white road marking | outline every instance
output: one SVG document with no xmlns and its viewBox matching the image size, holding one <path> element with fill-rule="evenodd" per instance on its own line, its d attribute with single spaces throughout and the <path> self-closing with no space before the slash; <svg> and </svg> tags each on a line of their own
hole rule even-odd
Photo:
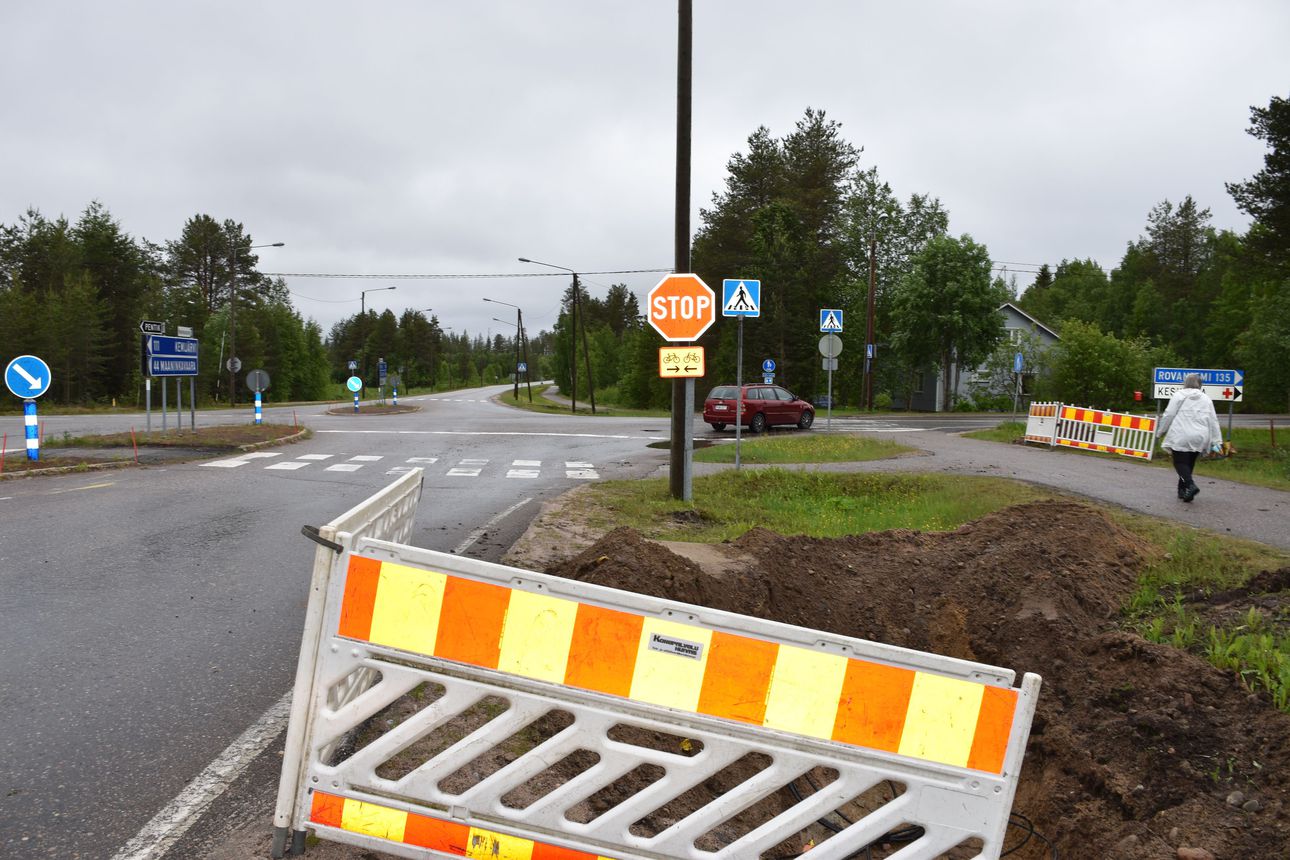
<svg viewBox="0 0 1290 860">
<path fill-rule="evenodd" d="M 522 500 L 513 505 L 491 519 L 483 525 L 472 531 L 462 543 L 452 550 L 452 554 L 460 555 L 481 538 L 485 533 L 521 507 L 533 500 L 529 497 Z"/>
<path fill-rule="evenodd" d="M 328 430 L 324 429 L 315 432 L 320 433 L 384 435 L 442 435 L 465 436 L 518 436 L 564 438 L 577 438 L 633 440 L 638 439 L 653 441 L 665 440 L 670 437 L 643 435 L 575 433 L 504 431 L 455 431 L 433 430 L 366 430 L 348 429 Z"/>
<path fill-rule="evenodd" d="M 458 465 L 463 466 L 484 466 L 488 464 L 489 460 L 488 459 L 468 458 L 459 461 Z"/>
<path fill-rule="evenodd" d="M 511 464 L 515 467 L 541 467 L 543 461 L 537 460 L 516 460 Z"/>
<path fill-rule="evenodd" d="M 296 470 L 311 465 L 309 461 L 287 461 L 269 465 L 265 467 L 268 470 Z"/>
<path fill-rule="evenodd" d="M 567 479 L 584 480 L 595 480 L 599 479 L 599 473 L 594 469 L 573 469 L 565 471 Z"/>
<path fill-rule="evenodd" d="M 344 463 L 327 466 L 325 471 L 342 472 L 353 472 L 361 469 L 363 464 Z"/>
<path fill-rule="evenodd" d="M 205 467 L 230 468 L 236 468 L 247 464 L 249 461 L 240 457 L 226 459 L 202 463 L 201 465 Z"/>
<path fill-rule="evenodd" d="M 248 459 L 271 458 L 281 456 L 281 452 L 250 452 L 239 455 L 244 459 Z"/>
<path fill-rule="evenodd" d="M 297 459 L 304 460 L 324 460 L 329 459 L 335 455 L 329 454 L 308 454 L 304 455 L 300 455 Z"/>
<path fill-rule="evenodd" d="M 507 478 L 526 479 L 535 479 L 539 477 L 540 471 L 536 469 L 509 469 L 506 475 Z"/>
<path fill-rule="evenodd" d="M 364 463 L 371 462 L 375 462 L 383 459 L 383 456 L 371 455 L 356 455 L 349 458 L 351 462 L 360 462 Z"/>
<path fill-rule="evenodd" d="M 566 461 L 564 466 L 568 469 L 589 469 L 595 467 L 591 463 L 579 461 Z"/>
<path fill-rule="evenodd" d="M 406 460 L 407 463 L 427 464 L 433 464 L 438 461 L 438 457 L 413 457 Z"/>
<path fill-rule="evenodd" d="M 206 810 L 286 728 L 290 708 L 291 692 L 289 691 L 237 738 L 166 806 L 162 809 L 128 842 L 113 856 L 112 860 L 154 860 L 164 855 L 202 815 Z"/>
<path fill-rule="evenodd" d="M 388 475 L 397 475 L 412 471 L 416 467 L 400 466 L 389 468 L 385 474 Z"/>
<path fill-rule="evenodd" d="M 445 475 L 449 477 L 478 477 L 483 469 L 477 468 L 452 468 Z"/>
</svg>

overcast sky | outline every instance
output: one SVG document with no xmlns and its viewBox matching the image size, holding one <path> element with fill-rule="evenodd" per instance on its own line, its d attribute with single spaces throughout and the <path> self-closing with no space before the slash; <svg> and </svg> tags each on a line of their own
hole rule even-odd
<svg viewBox="0 0 1290 860">
<path fill-rule="evenodd" d="M 104 203 L 129 234 L 160 243 L 177 238 L 186 219 L 198 213 L 241 221 L 257 242 L 287 243 L 261 252 L 262 271 L 307 273 L 500 273 L 541 271 L 516 261 L 521 255 L 585 271 L 666 268 L 672 264 L 675 103 L 675 0 L 421 0 L 417 2 L 126 2 L 1 1 L 0 223 L 13 223 L 29 207 L 74 220 L 92 199 Z M 1140 234 L 1153 204 L 1191 194 L 1221 228 L 1247 227 L 1223 187 L 1260 169 L 1264 145 L 1246 134 L 1250 107 L 1290 93 L 1290 1 L 910 0 L 694 0 L 693 222 L 724 182 L 726 161 L 760 124 L 785 135 L 808 106 L 825 110 L 900 196 L 931 192 L 950 210 L 952 233 L 970 233 L 996 260 L 1030 264 L 1091 257 L 1111 269 Z M 366 281 L 288 277 L 298 310 L 325 326 L 359 310 L 359 290 L 397 284 L 397 291 L 368 294 L 369 308 L 431 308 L 447 328 L 508 333 L 512 310 L 483 304 L 484 295 L 522 306 L 532 331 L 553 325 L 565 278 Z M 658 275 L 589 275 L 594 294 L 621 280 L 643 297 Z"/>
</svg>

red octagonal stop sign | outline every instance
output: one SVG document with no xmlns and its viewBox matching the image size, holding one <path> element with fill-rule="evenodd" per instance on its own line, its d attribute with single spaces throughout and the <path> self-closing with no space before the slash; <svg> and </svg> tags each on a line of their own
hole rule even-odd
<svg viewBox="0 0 1290 860">
<path fill-rule="evenodd" d="M 650 324 L 666 341 L 692 341 L 697 339 L 716 321 L 715 293 L 697 275 L 686 273 L 667 275 L 647 295 L 647 317 Z"/>
</svg>

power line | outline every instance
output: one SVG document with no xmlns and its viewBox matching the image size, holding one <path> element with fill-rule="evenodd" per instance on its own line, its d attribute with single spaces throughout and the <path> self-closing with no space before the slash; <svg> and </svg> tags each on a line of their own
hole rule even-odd
<svg viewBox="0 0 1290 860">
<path fill-rule="evenodd" d="M 427 280 L 450 279 L 490 279 L 536 277 L 569 277 L 571 273 L 563 272 L 489 273 L 469 273 L 447 274 L 430 273 L 416 274 L 323 273 L 263 272 L 266 276 L 283 277 L 341 279 L 410 279 Z M 655 269 L 615 270 L 578 272 L 579 275 L 591 275 L 671 272 L 672 269 L 653 268 Z"/>
</svg>

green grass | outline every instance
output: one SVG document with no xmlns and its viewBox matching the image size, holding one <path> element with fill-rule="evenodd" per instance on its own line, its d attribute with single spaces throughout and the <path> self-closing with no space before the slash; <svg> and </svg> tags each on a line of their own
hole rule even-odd
<svg viewBox="0 0 1290 860">
<path fill-rule="evenodd" d="M 539 413 L 571 415 L 570 404 L 548 400 L 545 395 L 549 389 L 556 394 L 556 387 L 546 384 L 532 386 L 532 402 L 530 402 L 527 387 L 521 383 L 518 401 L 514 396 L 513 388 L 498 396 L 498 400 L 504 404 Z M 620 406 L 612 402 L 613 390 L 597 393 L 596 415 L 615 417 L 666 417 L 670 414 L 669 410 L 655 409 L 637 409 Z M 580 397 L 577 402 L 577 415 L 591 415 L 591 406 L 587 399 Z M 604 396 L 609 395 L 609 401 Z"/>
<path fill-rule="evenodd" d="M 1290 711 L 1290 613 L 1281 608 L 1278 618 L 1269 619 L 1260 608 L 1251 606 L 1242 618 L 1218 625 L 1205 621 L 1198 610 L 1189 606 L 1185 598 L 1240 587 L 1260 570 L 1277 568 L 1290 562 L 1286 554 L 1257 543 L 1226 538 L 1195 531 L 1179 531 L 1175 525 L 1137 515 L 1113 514 L 1118 520 L 1162 550 L 1139 577 L 1137 588 L 1123 607 L 1127 624 L 1150 641 L 1169 645 L 1201 655 L 1218 668 L 1234 672 L 1249 691 L 1265 691 L 1280 710 Z"/>
<path fill-rule="evenodd" d="M 130 448 L 135 444 L 156 447 L 209 448 L 234 448 L 240 445 L 273 440 L 296 433 L 300 428 L 290 425 L 268 424 L 255 425 L 248 423 L 244 425 L 220 425 L 199 427 L 195 430 L 154 430 L 150 435 L 141 428 L 136 429 L 133 440 L 130 432 L 97 435 L 73 436 L 67 433 L 45 438 L 42 447 L 54 449 L 65 448 Z"/>
<path fill-rule="evenodd" d="M 1197 475 L 1222 479 L 1280 490 L 1290 490 L 1290 428 L 1280 428 L 1276 446 L 1272 445 L 1270 432 L 1265 428 L 1235 427 L 1231 436 L 1236 452 L 1228 458 L 1202 459 L 1197 465 Z M 1018 441 L 1024 434 L 1025 425 L 1021 422 L 1003 422 L 998 427 L 962 434 L 968 437 L 988 441 L 1010 443 Z M 1158 448 L 1150 465 L 1160 468 L 1172 469 L 1169 453 Z M 1123 458 L 1116 455 L 1057 447 L 1053 449 L 1072 456 L 1089 456 Z"/>
<path fill-rule="evenodd" d="M 850 435 L 797 434 L 781 436 L 752 436 L 745 433 L 741 446 L 741 461 L 750 464 L 769 464 L 855 462 L 895 457 L 916 450 L 890 441 Z M 735 444 L 722 444 L 698 450 L 694 454 L 695 462 L 733 463 L 735 458 Z"/>
<path fill-rule="evenodd" d="M 580 500 L 589 523 L 607 529 L 626 524 L 655 539 L 712 542 L 734 539 L 757 525 L 784 534 L 835 537 L 888 529 L 948 530 L 1006 506 L 1052 496 L 1037 488 L 1007 480 L 930 474 L 830 474 L 769 469 L 744 472 L 729 471 L 694 479 L 692 503 L 672 499 L 666 480 L 606 482 L 596 485 Z"/>
</svg>

